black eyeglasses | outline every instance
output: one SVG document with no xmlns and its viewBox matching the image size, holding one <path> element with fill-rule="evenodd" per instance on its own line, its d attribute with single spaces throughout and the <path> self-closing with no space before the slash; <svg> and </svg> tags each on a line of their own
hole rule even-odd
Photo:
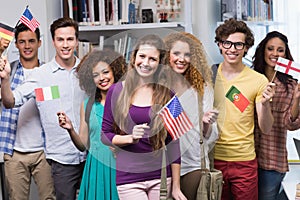
<svg viewBox="0 0 300 200">
<path fill-rule="evenodd" d="M 241 50 L 245 47 L 245 43 L 241 42 L 233 42 L 225 40 L 226 41 L 221 41 L 222 45 L 225 49 L 229 49 L 233 46 L 231 45 L 234 45 L 235 49 L 240 50 Z"/>
</svg>

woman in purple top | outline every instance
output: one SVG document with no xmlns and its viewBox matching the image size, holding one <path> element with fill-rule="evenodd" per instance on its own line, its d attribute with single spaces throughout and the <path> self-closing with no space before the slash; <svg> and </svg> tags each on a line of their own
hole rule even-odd
<svg viewBox="0 0 300 200">
<path fill-rule="evenodd" d="M 162 152 L 166 149 L 167 174 L 168 196 L 177 199 L 186 200 L 180 189 L 180 149 L 178 140 L 173 141 L 164 127 L 161 119 L 157 113 L 172 97 L 172 93 L 169 88 L 168 81 L 170 78 L 167 73 L 168 69 L 164 64 L 165 60 L 165 49 L 164 44 L 160 37 L 153 35 L 146 35 L 138 41 L 132 54 L 130 60 L 129 69 L 124 81 L 113 85 L 109 90 L 107 94 L 102 127 L 101 141 L 105 144 L 116 147 L 116 173 L 117 178 L 116 182 L 120 200 L 127 199 L 152 200 L 159 199 L 161 176 Z"/>
</svg>

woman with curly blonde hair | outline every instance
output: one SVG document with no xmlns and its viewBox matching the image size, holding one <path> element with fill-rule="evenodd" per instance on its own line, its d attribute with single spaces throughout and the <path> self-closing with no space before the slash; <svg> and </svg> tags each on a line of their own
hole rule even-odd
<svg viewBox="0 0 300 200">
<path fill-rule="evenodd" d="M 170 33 L 165 39 L 165 41 L 167 52 L 167 61 L 169 62 L 169 66 L 177 73 L 182 75 L 188 84 L 181 81 L 178 81 L 173 84 L 174 90 L 180 94 L 179 99 L 184 109 L 194 126 L 194 128 L 180 138 L 181 158 L 181 190 L 188 199 L 196 199 L 197 191 L 201 175 L 200 167 L 201 160 L 200 149 L 200 134 L 203 134 L 204 141 L 203 141 L 206 164 L 206 168 L 209 168 L 209 164 L 208 153 L 213 145 L 214 141 L 218 138 L 218 134 L 215 121 L 218 115 L 218 111 L 213 109 L 213 100 L 212 73 L 208 64 L 205 51 L 201 42 L 192 34 L 184 32 Z"/>
</svg>

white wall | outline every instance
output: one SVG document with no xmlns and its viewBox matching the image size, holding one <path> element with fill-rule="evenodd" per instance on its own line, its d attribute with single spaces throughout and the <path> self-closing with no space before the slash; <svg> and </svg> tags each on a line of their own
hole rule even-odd
<svg viewBox="0 0 300 200">
<path fill-rule="evenodd" d="M 39 26 L 42 36 L 42 48 L 43 48 L 40 52 L 40 57 L 46 62 L 50 60 L 54 56 L 55 52 L 52 45 L 52 41 L 50 33 L 50 25 L 54 19 L 56 19 L 61 16 L 61 0 L 0 0 L 0 6 L 1 4 L 0 11 L 1 15 L 0 16 L 0 22 L 4 23 L 13 27 L 14 27 L 23 13 L 27 5 L 29 5 L 29 8 L 33 15 L 39 22 L 41 25 Z"/>
<path fill-rule="evenodd" d="M 221 19 L 221 9 L 220 5 L 221 5 L 220 0 L 192 0 L 192 18 L 193 34 L 198 37 L 203 44 L 208 55 L 208 60 L 211 64 L 221 62 L 222 58 L 217 47 L 216 43 L 214 43 L 215 32 L 214 32 L 217 27 L 217 22 L 222 20 Z"/>
</svg>

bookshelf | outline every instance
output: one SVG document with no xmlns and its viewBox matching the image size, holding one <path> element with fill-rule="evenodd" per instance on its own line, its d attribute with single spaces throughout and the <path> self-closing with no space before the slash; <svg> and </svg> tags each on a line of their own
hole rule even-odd
<svg viewBox="0 0 300 200">
<path fill-rule="evenodd" d="M 84 20 L 79 20 L 79 41 L 78 55 L 83 56 L 88 52 L 79 52 L 82 48 L 82 45 L 86 47 L 87 43 L 91 44 L 93 48 L 99 48 L 108 47 L 116 50 L 121 49 L 128 49 L 123 46 L 129 45 L 127 39 L 133 39 L 132 42 L 137 38 L 150 33 L 158 34 L 163 37 L 173 31 L 183 31 L 192 32 L 192 0 L 115 0 L 63 0 L 62 5 L 62 10 L 66 11 L 65 5 L 68 1 L 68 11 L 63 13 L 63 15 L 67 15 L 76 19 L 75 15 L 70 8 L 71 3 L 76 1 L 78 6 L 79 2 L 86 1 L 90 6 L 91 2 L 94 6 L 99 4 L 99 8 L 109 2 L 112 7 L 118 5 L 117 16 L 114 11 L 110 14 L 111 18 L 105 17 L 105 21 L 102 20 L 100 15 L 96 22 L 90 19 L 95 19 L 95 16 Z M 133 19 L 130 14 L 127 19 L 122 12 L 130 12 L 129 3 L 133 3 L 135 6 L 135 15 Z M 167 22 L 162 22 L 161 13 L 167 13 Z M 128 56 L 128 50 L 121 52 L 124 56 Z M 92 48 L 84 48 L 88 50 Z"/>
<path fill-rule="evenodd" d="M 261 41 L 267 33 L 281 26 L 285 23 L 276 21 L 277 19 L 278 10 L 274 9 L 277 5 L 278 8 L 278 1 L 268 0 L 221 0 L 221 15 L 220 17 L 222 22 L 217 22 L 217 27 L 227 19 L 232 18 L 239 20 L 243 20 L 250 28 L 253 32 L 255 36 L 255 42 L 254 46 L 250 48 L 247 54 L 243 59 L 243 61 L 246 65 L 251 66 L 252 64 L 252 58 L 255 52 L 256 47 L 259 41 Z"/>
<path fill-rule="evenodd" d="M 124 30 L 128 30 L 137 29 L 137 30 L 142 29 L 161 28 L 180 28 L 180 27 L 184 28 L 184 24 L 180 22 L 167 22 L 165 23 L 148 23 L 132 24 L 114 25 L 95 26 L 79 26 L 79 30 L 80 32 L 99 31 L 105 31 L 120 30 L 120 31 Z"/>
<path fill-rule="evenodd" d="M 229 18 L 235 18 L 239 20 L 249 21 L 253 21 L 257 22 L 262 21 L 272 21 L 274 20 L 273 13 L 273 0 L 221 0 L 221 20 L 224 21 Z"/>
</svg>

